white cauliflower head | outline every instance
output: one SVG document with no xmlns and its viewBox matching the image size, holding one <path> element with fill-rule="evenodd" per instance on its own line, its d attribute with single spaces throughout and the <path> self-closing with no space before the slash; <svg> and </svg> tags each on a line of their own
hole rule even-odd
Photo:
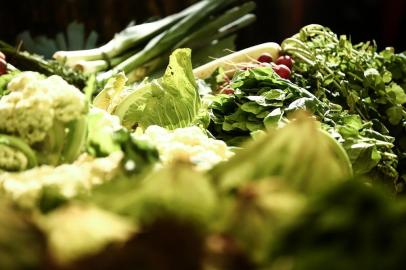
<svg viewBox="0 0 406 270">
<path fill-rule="evenodd" d="M 178 161 L 189 162 L 195 165 L 198 170 L 208 170 L 218 163 L 228 159 L 234 154 L 223 141 L 210 138 L 198 127 L 195 126 L 183 128 L 179 128 L 172 131 L 166 129 L 155 125 L 153 125 L 148 127 L 143 135 L 138 135 L 150 142 L 157 147 L 162 164 L 167 164 Z"/>
<path fill-rule="evenodd" d="M 86 112 L 86 104 L 84 95 L 80 91 L 80 90 L 69 84 L 60 77 L 55 75 L 47 78 L 38 73 L 27 71 L 17 75 L 12 79 L 8 85 L 9 94 L 0 98 L 0 114 L 3 118 L 0 122 L 0 132 L 17 135 L 31 145 L 37 142 L 44 140 L 49 129 L 53 126 L 55 121 L 60 121 L 64 123 L 74 120 Z"/>
</svg>

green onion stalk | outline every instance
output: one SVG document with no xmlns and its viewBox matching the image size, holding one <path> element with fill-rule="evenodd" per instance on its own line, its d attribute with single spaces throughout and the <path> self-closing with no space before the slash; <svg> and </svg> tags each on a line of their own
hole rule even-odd
<svg viewBox="0 0 406 270">
<path fill-rule="evenodd" d="M 203 0 L 178 13 L 153 22 L 130 26 L 118 34 L 110 41 L 104 45 L 95 49 L 75 51 L 59 51 L 54 54 L 54 58 L 61 63 L 72 67 L 86 74 L 97 74 L 97 81 L 102 82 L 119 72 L 124 72 L 128 75 L 138 74 L 136 77 L 141 79 L 162 68 L 167 64 L 168 57 L 173 50 L 182 47 L 189 47 L 196 52 L 204 49 L 233 35 L 237 31 L 255 21 L 255 15 L 250 13 L 256 7 L 254 2 L 239 4 L 237 0 Z"/>
</svg>

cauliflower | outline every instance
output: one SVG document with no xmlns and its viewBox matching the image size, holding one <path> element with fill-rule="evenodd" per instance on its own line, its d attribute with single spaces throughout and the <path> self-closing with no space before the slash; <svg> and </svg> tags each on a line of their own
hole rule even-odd
<svg viewBox="0 0 406 270">
<path fill-rule="evenodd" d="M 116 152 L 105 158 L 94 158 L 85 154 L 72 164 L 64 164 L 56 167 L 45 165 L 21 172 L 8 172 L 0 174 L 0 190 L 14 201 L 20 206 L 26 208 L 33 208 L 42 198 L 41 197 L 45 188 L 55 188 L 58 195 L 65 199 L 69 199 L 81 193 L 90 191 L 93 186 L 98 185 L 111 180 L 120 169 L 120 163 L 123 157 L 122 152 Z"/>
<path fill-rule="evenodd" d="M 8 94 L 0 98 L 0 114 L 2 117 L 0 121 L 0 134 L 4 134 L 18 138 L 22 140 L 20 145 L 25 144 L 23 147 L 27 148 L 27 145 L 35 150 L 40 164 L 58 164 L 62 162 L 70 162 L 74 160 L 79 153 L 78 149 L 82 147 L 82 139 L 86 131 L 85 118 L 87 111 L 87 105 L 84 94 L 81 93 L 80 90 L 69 84 L 60 77 L 56 75 L 47 77 L 35 72 L 28 71 L 17 74 L 7 85 Z M 4 161 L 0 163 L 0 169 L 9 169 L 5 166 L 1 165 Z M 25 168 L 23 163 L 16 167 Z"/>
<path fill-rule="evenodd" d="M 179 160 L 195 164 L 197 169 L 202 170 L 207 170 L 216 164 L 229 158 L 234 154 L 223 141 L 210 138 L 198 127 L 195 126 L 183 128 L 179 128 L 172 131 L 166 129 L 155 125 L 153 125 L 148 127 L 142 135 L 136 135 L 150 142 L 156 146 L 160 155 L 161 160 L 163 164 L 171 163 Z"/>
<path fill-rule="evenodd" d="M 0 101 L 0 114 L 4 116 L 3 121 L 0 121 L 0 129 L 9 133 L 16 133 L 30 145 L 43 140 L 46 136 L 48 131 L 56 120 L 66 123 L 78 118 L 86 112 L 86 104 L 84 95 L 76 88 L 65 81 L 60 77 L 56 75 L 45 78 L 38 73 L 27 71 L 19 74 L 11 80 L 8 86 L 9 94 L 3 97 Z"/>
</svg>

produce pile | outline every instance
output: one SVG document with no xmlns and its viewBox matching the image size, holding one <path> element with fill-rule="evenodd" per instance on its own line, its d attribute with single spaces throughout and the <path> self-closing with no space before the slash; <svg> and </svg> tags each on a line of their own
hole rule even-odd
<svg viewBox="0 0 406 270">
<path fill-rule="evenodd" d="M 405 162 L 406 156 L 406 53 L 397 53 L 392 47 L 379 51 L 373 42 L 354 44 L 344 35 L 339 36 L 325 26 L 309 25 L 279 44 L 269 43 L 251 51 L 231 53 L 236 32 L 254 18 L 251 12 L 255 6 L 252 2 L 203 0 L 181 12 L 159 20 L 129 27 L 100 48 L 82 51 L 59 51 L 54 54 L 56 60 L 49 60 L 0 42 L 0 67 L 0 269 L 40 269 L 75 270 L 80 269 L 211 270 L 281 270 L 340 269 L 403 269 L 406 238 Z M 211 63 L 209 57 L 221 57 Z"/>
</svg>

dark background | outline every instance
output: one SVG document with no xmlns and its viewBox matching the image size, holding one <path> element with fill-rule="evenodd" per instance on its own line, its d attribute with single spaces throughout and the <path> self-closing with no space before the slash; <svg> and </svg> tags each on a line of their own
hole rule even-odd
<svg viewBox="0 0 406 270">
<path fill-rule="evenodd" d="M 398 52 L 406 50 L 406 0 L 338 0 L 334 1 L 312 0 L 256 0 L 257 6 L 256 12 L 257 20 L 255 24 L 241 31 L 237 43 L 238 49 L 269 41 L 281 42 L 285 38 L 295 33 L 303 26 L 310 23 L 318 23 L 330 27 L 335 33 L 350 35 L 354 42 L 370 40 L 375 40 L 381 49 L 388 46 L 394 46 Z M 16 45 L 16 35 L 24 30 L 29 30 L 33 35 L 44 34 L 52 38 L 56 33 L 66 29 L 67 24 L 75 20 L 84 23 L 87 31 L 94 30 L 99 34 L 99 43 L 107 42 L 116 32 L 122 30 L 132 19 L 140 23 L 152 16 L 164 16 L 181 10 L 195 1 L 190 0 L 51 0 L 17 0 L 13 1 L 1 1 L 0 10 L 0 39 Z"/>
</svg>

